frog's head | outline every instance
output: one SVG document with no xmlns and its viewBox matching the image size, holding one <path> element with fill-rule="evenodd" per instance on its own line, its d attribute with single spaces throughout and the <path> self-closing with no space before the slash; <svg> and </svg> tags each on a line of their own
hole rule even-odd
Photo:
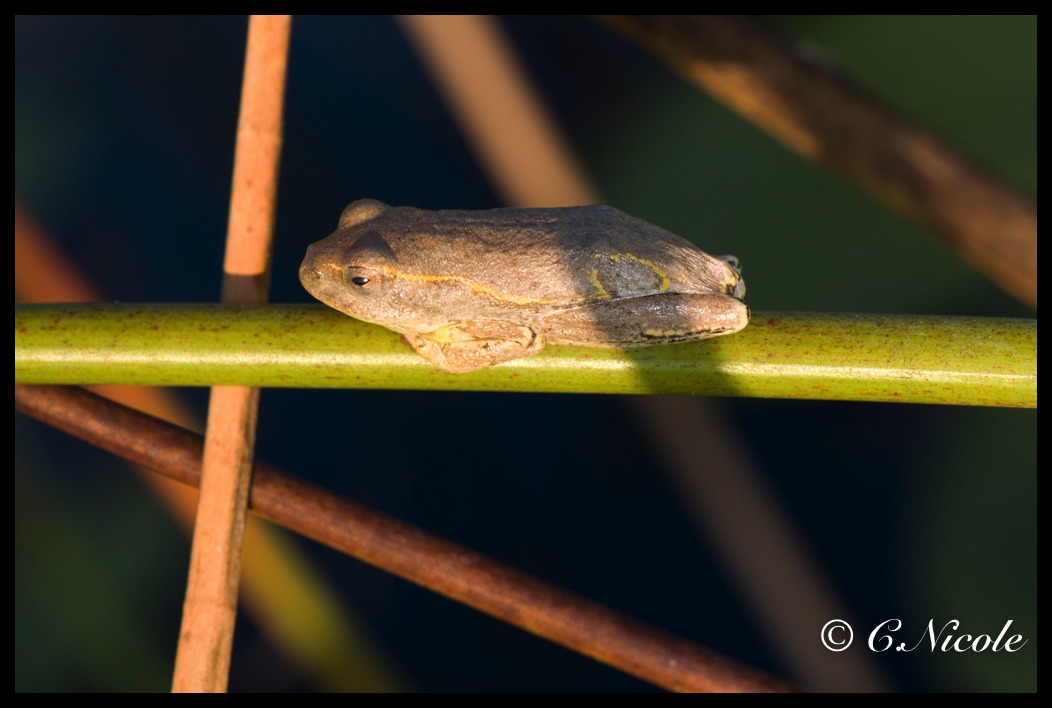
<svg viewBox="0 0 1052 708">
<path fill-rule="evenodd" d="M 362 199 L 351 203 L 342 213 L 336 231 L 324 239 L 309 246 L 299 270 L 300 279 L 305 289 L 322 302 L 353 317 L 374 322 L 384 322 L 391 307 L 398 307 L 385 291 L 385 281 L 393 270 L 394 256 L 387 242 L 379 231 L 370 227 L 370 223 L 392 207 L 376 200 Z"/>
</svg>

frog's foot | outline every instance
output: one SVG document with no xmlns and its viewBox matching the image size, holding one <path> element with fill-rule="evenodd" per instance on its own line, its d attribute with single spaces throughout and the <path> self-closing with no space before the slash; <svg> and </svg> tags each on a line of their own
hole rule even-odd
<svg viewBox="0 0 1052 708">
<path fill-rule="evenodd" d="M 498 363 L 540 352 L 544 345 L 544 340 L 528 327 L 502 321 L 470 321 L 451 324 L 429 333 L 417 335 L 406 334 L 406 339 L 417 352 L 435 365 L 449 372 L 462 373 L 484 368 Z"/>
</svg>

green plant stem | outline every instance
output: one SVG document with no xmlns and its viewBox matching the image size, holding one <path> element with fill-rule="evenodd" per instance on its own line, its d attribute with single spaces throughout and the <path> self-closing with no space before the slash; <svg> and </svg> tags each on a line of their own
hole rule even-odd
<svg viewBox="0 0 1052 708">
<path fill-rule="evenodd" d="M 15 381 L 19 383 L 362 388 L 603 393 L 659 393 L 1024 407 L 1037 407 L 1036 320 L 993 318 L 782 313 L 756 312 L 747 328 L 738 334 L 697 342 L 632 350 L 550 347 L 540 354 L 469 374 L 448 374 L 430 365 L 389 330 L 350 318 L 320 305 L 272 305 L 264 307 L 168 304 L 15 305 Z"/>
</svg>

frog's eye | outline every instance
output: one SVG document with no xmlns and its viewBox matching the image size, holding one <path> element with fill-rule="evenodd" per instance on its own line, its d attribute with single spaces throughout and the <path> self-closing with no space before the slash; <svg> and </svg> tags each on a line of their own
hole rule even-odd
<svg viewBox="0 0 1052 708">
<path fill-rule="evenodd" d="M 732 255 L 723 255 L 717 257 L 722 260 L 732 267 L 735 270 L 739 272 L 741 271 L 741 267 L 740 260 L 736 256 Z"/>
<path fill-rule="evenodd" d="M 344 271 L 344 281 L 355 291 L 372 291 L 379 288 L 382 284 L 383 280 L 382 275 L 378 270 L 362 266 L 347 266 Z"/>
</svg>

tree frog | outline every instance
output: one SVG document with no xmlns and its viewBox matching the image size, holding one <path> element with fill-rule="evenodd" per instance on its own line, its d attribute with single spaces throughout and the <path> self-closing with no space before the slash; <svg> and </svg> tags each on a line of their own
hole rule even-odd
<svg viewBox="0 0 1052 708">
<path fill-rule="evenodd" d="M 420 355 L 447 372 L 468 372 L 542 351 L 546 343 L 598 347 L 636 347 L 693 340 L 736 332 L 747 326 L 749 314 L 738 260 L 734 256 L 712 257 L 681 237 L 608 206 L 431 211 L 409 207 L 392 207 L 373 199 L 359 199 L 345 208 L 334 233 L 309 247 L 299 272 L 303 287 L 324 303 L 350 316 L 398 331 Z"/>
</svg>

